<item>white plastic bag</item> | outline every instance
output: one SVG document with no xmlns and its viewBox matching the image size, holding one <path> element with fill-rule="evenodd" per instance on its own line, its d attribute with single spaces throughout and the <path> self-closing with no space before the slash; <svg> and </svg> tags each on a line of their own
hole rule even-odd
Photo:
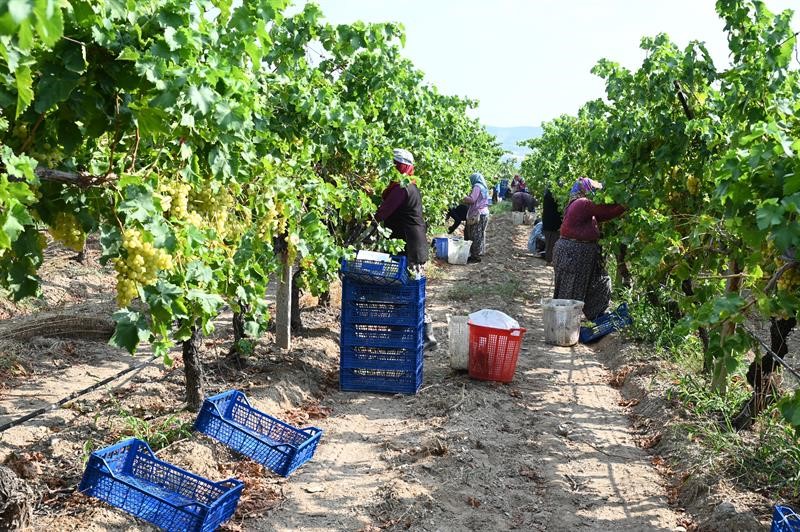
<svg viewBox="0 0 800 532">
<path fill-rule="evenodd" d="M 517 321 L 506 314 L 500 311 L 489 309 L 483 309 L 469 315 L 469 322 L 481 326 L 505 330 L 518 329 L 520 326 Z"/>
</svg>

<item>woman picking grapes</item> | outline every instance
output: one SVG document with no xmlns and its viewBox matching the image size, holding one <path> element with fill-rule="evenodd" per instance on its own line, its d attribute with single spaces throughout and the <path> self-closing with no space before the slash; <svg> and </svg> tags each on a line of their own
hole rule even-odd
<svg viewBox="0 0 800 532">
<path fill-rule="evenodd" d="M 466 240 L 472 241 L 468 262 L 472 263 L 477 262 L 481 262 L 481 257 L 485 252 L 485 234 L 488 223 L 489 212 L 488 205 L 488 188 L 484 179 L 480 173 L 475 173 L 470 176 L 470 181 L 473 187 L 470 195 L 464 198 L 463 203 L 469 205 L 464 236 Z"/>
<path fill-rule="evenodd" d="M 588 320 L 594 320 L 606 311 L 610 303 L 611 291 L 611 281 L 605 269 L 605 262 L 601 247 L 598 242 L 601 237 L 598 223 L 618 217 L 625 211 L 625 207 L 617 204 L 605 205 L 595 204 L 589 197 L 598 189 L 602 188 L 602 183 L 583 177 L 576 181 L 571 190 L 569 203 L 565 210 L 560 230 L 561 237 L 555 244 L 553 262 L 555 270 L 555 283 L 554 298 L 579 300 L 584 302 L 583 311 Z"/>
<path fill-rule="evenodd" d="M 407 185 L 402 185 L 394 178 L 382 193 L 382 202 L 375 215 L 375 219 L 379 222 L 383 222 L 386 227 L 391 230 L 391 238 L 402 239 L 405 243 L 405 252 L 411 272 L 424 277 L 424 267 L 428 259 L 428 246 L 425 222 L 423 216 L 421 195 L 414 181 L 410 181 Z M 411 153 L 403 149 L 395 149 L 393 159 L 396 170 L 403 176 L 413 176 L 414 170 L 414 159 Z M 433 333 L 433 325 L 432 320 L 426 310 L 424 317 L 425 329 L 425 340 L 424 349 L 429 350 L 435 349 L 437 342 Z"/>
</svg>

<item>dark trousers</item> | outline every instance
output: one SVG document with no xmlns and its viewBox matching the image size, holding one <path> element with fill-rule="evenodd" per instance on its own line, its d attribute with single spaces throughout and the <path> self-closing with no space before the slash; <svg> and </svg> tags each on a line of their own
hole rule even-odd
<svg viewBox="0 0 800 532">
<path fill-rule="evenodd" d="M 556 231 L 543 231 L 545 238 L 545 259 L 547 263 L 551 263 L 553 258 L 553 251 L 555 244 L 560 238 L 560 233 L 557 229 Z"/>
</svg>

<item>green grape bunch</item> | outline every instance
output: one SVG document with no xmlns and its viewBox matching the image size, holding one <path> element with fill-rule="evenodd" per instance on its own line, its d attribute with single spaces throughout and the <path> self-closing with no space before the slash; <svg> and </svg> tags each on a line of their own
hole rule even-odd
<svg viewBox="0 0 800 532">
<path fill-rule="evenodd" d="M 158 194 L 163 212 L 170 214 L 173 219 L 180 220 L 186 220 L 189 216 L 189 195 L 191 188 L 189 184 L 179 181 L 163 183 L 158 187 Z"/>
<path fill-rule="evenodd" d="M 152 285 L 156 280 L 160 271 L 165 270 L 171 270 L 173 266 L 172 257 L 165 251 L 156 247 L 151 243 L 144 240 L 140 230 L 133 228 L 128 228 L 123 231 L 123 246 L 124 256 L 115 260 L 114 266 L 117 273 L 117 303 L 122 307 L 128 306 L 132 300 L 137 297 L 140 286 Z"/>
<path fill-rule="evenodd" d="M 77 219 L 73 214 L 65 212 L 59 212 L 48 229 L 52 237 L 63 244 L 70 249 L 79 252 L 83 250 L 86 238 L 85 232 Z"/>
<path fill-rule="evenodd" d="M 234 209 L 235 205 L 234 199 L 232 195 L 224 189 L 214 192 L 211 186 L 207 184 L 198 190 L 192 190 L 189 196 L 189 202 L 193 211 L 199 214 L 218 234 L 224 238 L 228 233 L 231 228 L 228 226 L 229 214 Z"/>
<path fill-rule="evenodd" d="M 782 292 L 791 292 L 796 290 L 800 285 L 800 269 L 799 271 L 796 265 L 784 271 L 777 283 L 778 290 Z M 780 266 L 783 262 L 779 259 L 774 260 Z"/>
</svg>

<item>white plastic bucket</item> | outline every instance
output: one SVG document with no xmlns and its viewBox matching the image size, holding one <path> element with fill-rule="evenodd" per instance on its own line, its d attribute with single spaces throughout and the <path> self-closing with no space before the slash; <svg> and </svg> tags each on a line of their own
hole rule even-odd
<svg viewBox="0 0 800 532">
<path fill-rule="evenodd" d="M 515 225 L 519 225 L 523 224 L 524 220 L 524 213 L 522 212 L 515 211 L 511 213 L 512 215 L 512 223 Z"/>
<path fill-rule="evenodd" d="M 461 265 L 466 264 L 469 257 L 470 249 L 472 244 L 472 240 L 455 240 L 451 239 L 448 243 L 448 263 L 453 264 L 459 264 Z"/>
<path fill-rule="evenodd" d="M 576 344 L 579 338 L 581 317 L 584 302 L 576 300 L 544 298 L 542 302 L 545 340 L 546 343 L 561 346 L 571 346 Z"/>
<path fill-rule="evenodd" d="M 448 316 L 448 340 L 450 355 L 450 367 L 457 370 L 468 370 L 469 348 L 469 337 L 468 316 Z"/>
</svg>

